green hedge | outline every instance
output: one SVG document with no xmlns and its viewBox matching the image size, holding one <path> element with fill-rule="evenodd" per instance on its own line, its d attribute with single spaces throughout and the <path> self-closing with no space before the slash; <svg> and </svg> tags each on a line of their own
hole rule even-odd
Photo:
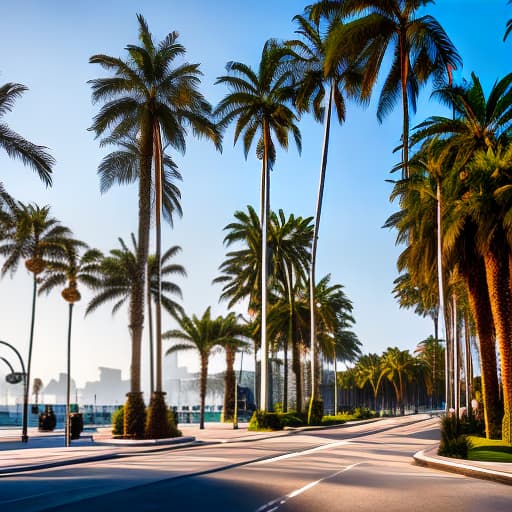
<svg viewBox="0 0 512 512">
<path fill-rule="evenodd" d="M 305 419 L 293 411 L 285 413 L 279 412 L 270 412 L 258 410 L 254 412 L 249 423 L 248 430 L 253 431 L 272 431 L 281 430 L 285 427 L 297 427 L 305 425 Z"/>
</svg>

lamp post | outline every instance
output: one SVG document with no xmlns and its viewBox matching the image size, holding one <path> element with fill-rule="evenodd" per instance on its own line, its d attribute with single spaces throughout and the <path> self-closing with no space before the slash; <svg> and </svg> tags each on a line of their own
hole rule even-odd
<svg viewBox="0 0 512 512">
<path fill-rule="evenodd" d="M 27 428 L 28 424 L 28 388 L 27 375 L 22 357 L 18 351 L 14 346 L 7 342 L 0 340 L 0 344 L 2 344 L 8 347 L 14 351 L 18 358 L 21 366 L 23 379 L 24 383 L 23 406 L 22 434 L 21 441 L 26 443 L 28 440 Z M 15 373 L 13 371 L 11 375 Z M 3 357 L 2 359 L 6 361 Z"/>
</svg>

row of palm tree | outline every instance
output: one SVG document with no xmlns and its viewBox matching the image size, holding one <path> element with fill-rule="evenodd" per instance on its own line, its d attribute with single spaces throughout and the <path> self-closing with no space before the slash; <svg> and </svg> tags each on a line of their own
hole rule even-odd
<svg viewBox="0 0 512 512">
<path fill-rule="evenodd" d="M 310 327 L 310 303 L 308 279 L 308 271 L 311 255 L 312 219 L 285 215 L 281 209 L 278 213 L 270 212 L 267 235 L 268 311 L 266 326 L 269 338 L 269 353 L 282 353 L 284 370 L 283 397 L 283 408 L 285 413 L 290 402 L 297 411 L 302 412 L 304 404 L 303 395 L 304 384 L 302 380 L 304 361 L 303 354 L 309 351 Z M 235 212 L 235 221 L 226 226 L 225 244 L 230 248 L 236 244 L 235 250 L 229 251 L 219 269 L 222 274 L 213 281 L 223 285 L 221 300 L 227 300 L 230 308 L 242 300 L 246 300 L 252 320 L 248 335 L 254 340 L 254 355 L 260 352 L 260 379 L 264 378 L 264 348 L 261 342 L 261 331 L 264 327 L 262 309 L 259 302 L 262 267 L 260 252 L 262 233 L 261 223 L 254 208 L 249 206 L 246 211 Z M 341 285 L 330 284 L 330 276 L 326 276 L 315 285 L 315 328 L 322 353 L 332 361 L 353 360 L 360 352 L 360 343 L 351 329 L 354 322 L 352 315 L 352 303 L 346 296 Z M 292 368 L 295 378 L 295 398 L 289 401 L 288 391 L 288 355 L 290 350 L 292 355 Z M 317 362 L 311 357 L 311 370 Z"/>
<path fill-rule="evenodd" d="M 420 401 L 424 405 L 432 407 L 437 405 L 436 400 L 440 397 L 439 392 L 444 380 L 444 368 L 439 363 L 444 357 L 444 349 L 436 338 L 430 337 L 418 344 L 415 357 L 407 350 L 401 350 L 396 347 L 390 347 L 381 355 L 373 353 L 361 355 L 356 361 L 354 366 L 337 374 L 337 383 L 342 389 L 347 390 L 358 388 L 363 390 L 358 398 L 352 396 L 343 406 L 359 407 L 366 406 L 376 410 L 397 409 L 402 416 L 405 412 L 406 402 L 418 406 Z M 393 400 L 389 400 L 388 385 L 392 391 Z"/>
<path fill-rule="evenodd" d="M 410 163 L 411 174 L 408 180 L 397 182 L 394 193 L 400 200 L 401 211 L 386 223 L 399 229 L 399 239 L 408 245 L 399 258 L 399 269 L 407 273 L 414 287 L 433 296 L 440 287 L 434 279 L 437 261 L 442 262 L 441 283 L 445 283 L 443 298 L 446 304 L 447 338 L 456 357 L 458 319 L 466 313 L 462 306 L 466 301 L 479 341 L 486 433 L 490 437 L 502 436 L 507 442 L 511 442 L 512 373 L 512 339 L 510 275 L 510 170 L 512 166 L 512 126 L 510 121 L 512 113 L 512 73 L 497 81 L 487 96 L 476 74 L 472 74 L 471 81 L 458 85 L 447 85 L 438 89 L 435 94 L 453 111 L 452 117 L 433 116 L 417 126 L 412 136 L 412 142 L 417 149 Z M 501 387 L 496 366 L 496 346 L 499 353 L 501 376 Z M 436 235 L 441 241 L 439 258 L 436 253 Z"/>
</svg>

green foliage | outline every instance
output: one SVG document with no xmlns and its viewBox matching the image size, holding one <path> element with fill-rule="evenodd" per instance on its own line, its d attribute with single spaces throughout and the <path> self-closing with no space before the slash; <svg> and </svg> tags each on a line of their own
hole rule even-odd
<svg viewBox="0 0 512 512">
<path fill-rule="evenodd" d="M 438 455 L 462 459 L 467 459 L 469 450 L 471 447 L 471 443 L 465 434 L 462 433 L 462 428 L 461 423 L 455 415 L 447 416 L 446 415 L 442 417 L 441 424 L 441 440 L 438 451 Z"/>
<path fill-rule="evenodd" d="M 328 415 L 323 417 L 321 421 L 321 425 L 324 426 L 337 425 L 345 423 L 347 420 L 345 416 L 347 415 Z"/>
<path fill-rule="evenodd" d="M 270 431 L 281 430 L 285 427 L 299 427 L 305 425 L 305 419 L 294 411 L 285 413 L 279 412 L 268 412 L 259 410 L 254 412 L 249 423 L 248 430 L 253 431 Z"/>
<path fill-rule="evenodd" d="M 150 404 L 147 410 L 146 418 L 145 435 L 146 439 L 159 439 L 172 437 L 171 426 L 168 420 L 168 413 L 165 401 L 164 393 L 159 392 L 155 392 L 151 398 Z"/>
<path fill-rule="evenodd" d="M 320 425 L 322 421 L 323 415 L 323 400 L 319 399 L 311 399 L 310 402 L 308 416 L 308 425 Z"/>
<path fill-rule="evenodd" d="M 512 463 L 512 446 L 508 445 L 503 440 L 491 440 L 484 437 L 473 436 L 469 436 L 472 445 L 469 451 L 468 458 L 470 460 L 475 460 L 493 462 L 501 462 Z"/>
<path fill-rule="evenodd" d="M 112 415 L 112 434 L 115 436 L 122 436 L 124 433 L 124 406 L 120 406 Z"/>
<path fill-rule="evenodd" d="M 376 415 L 375 411 L 371 411 L 369 408 L 361 407 L 356 407 L 353 412 L 352 415 L 356 420 L 361 420 L 374 418 Z"/>
<path fill-rule="evenodd" d="M 124 417 L 123 434 L 125 438 L 136 439 L 140 439 L 144 438 L 146 415 L 146 411 L 141 392 L 131 392 L 127 394 L 127 400 L 124 407 Z"/>
</svg>

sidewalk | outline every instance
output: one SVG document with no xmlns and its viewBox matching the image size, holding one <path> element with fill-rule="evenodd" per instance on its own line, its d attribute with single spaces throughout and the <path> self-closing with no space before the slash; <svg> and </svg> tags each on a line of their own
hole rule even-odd
<svg viewBox="0 0 512 512">
<path fill-rule="evenodd" d="M 124 457 L 142 452 L 167 450 L 202 443 L 216 443 L 247 442 L 276 437 L 286 436 L 298 431 L 318 430 L 318 427 L 271 432 L 252 432 L 247 430 L 247 423 L 240 423 L 238 429 L 233 429 L 232 424 L 216 423 L 207 423 L 205 430 L 200 430 L 198 424 L 179 424 L 183 437 L 164 440 L 136 441 L 111 439 L 110 428 L 99 429 L 97 433 L 84 432 L 79 440 L 72 441 L 70 447 L 64 447 L 64 432 L 41 433 L 36 429 L 29 429 L 29 442 L 25 444 L 20 443 L 21 429 L 0 429 L 0 476 L 22 472 L 92 461 Z M 512 485 L 512 464 L 469 461 L 446 458 L 437 455 L 437 445 L 413 455 L 413 459 L 417 464 L 443 470 Z"/>
</svg>

